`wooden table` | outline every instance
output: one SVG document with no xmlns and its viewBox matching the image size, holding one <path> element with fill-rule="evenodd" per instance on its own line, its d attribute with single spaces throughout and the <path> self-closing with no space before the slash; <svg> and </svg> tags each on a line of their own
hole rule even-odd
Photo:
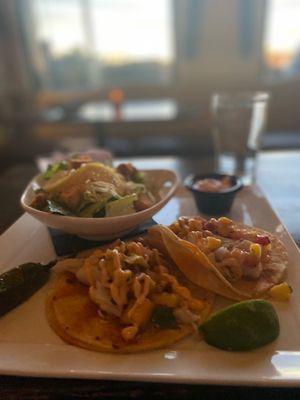
<svg viewBox="0 0 300 400">
<path fill-rule="evenodd" d="M 261 153 L 258 158 L 256 182 L 263 190 L 271 205 L 291 234 L 298 245 L 300 245 L 300 150 L 295 151 L 266 151 Z M 202 157 L 198 159 L 194 158 L 189 159 L 169 157 L 163 158 L 142 158 L 144 159 L 135 158 L 134 161 L 137 166 L 141 168 L 167 168 L 177 171 L 183 180 L 189 173 L 200 173 L 211 172 L 213 167 L 212 159 Z"/>
<path fill-rule="evenodd" d="M 38 400 L 53 399 L 87 399 L 116 398 L 125 399 L 129 398 L 148 399 L 168 398 L 173 399 L 203 398 L 208 399 L 229 399 L 233 398 L 254 399 L 293 399 L 300 398 L 300 389 L 288 388 L 266 388 L 196 385 L 179 385 L 155 383 L 123 382 L 59 379 L 28 378 L 0 376 L 0 399 L 34 399 Z M 266 152 L 261 154 L 258 161 L 257 183 L 263 187 L 271 204 L 298 244 L 300 244 L 300 151 L 287 151 L 285 152 Z M 1 211 L 0 232 L 2 232 L 22 214 L 18 201 L 21 192 L 30 178 L 36 172 L 35 165 L 17 165 L 4 173 L 0 179 L 0 201 Z M 207 158 L 195 159 L 179 159 L 168 157 L 166 158 L 148 158 L 131 160 L 139 167 L 148 168 L 170 168 L 176 170 L 182 178 L 193 172 L 208 172 L 212 167 L 212 160 Z"/>
</svg>

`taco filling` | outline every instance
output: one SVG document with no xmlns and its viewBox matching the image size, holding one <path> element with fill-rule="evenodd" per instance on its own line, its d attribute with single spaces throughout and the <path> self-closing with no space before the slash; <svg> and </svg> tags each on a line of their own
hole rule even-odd
<svg viewBox="0 0 300 400">
<path fill-rule="evenodd" d="M 55 331 L 67 342 L 90 349 L 101 351 L 133 352 L 163 347 L 172 343 L 187 335 L 205 319 L 209 312 L 213 295 L 207 293 L 199 298 L 195 298 L 187 287 L 183 286 L 172 272 L 170 267 L 157 250 L 146 246 L 138 241 L 123 242 L 119 241 L 107 248 L 99 248 L 86 257 L 80 258 L 68 259 L 58 262 L 55 268 L 57 276 L 54 281 L 52 290 L 47 302 L 46 308 L 48 321 Z"/>
<path fill-rule="evenodd" d="M 204 287 L 210 286 L 212 290 L 229 298 L 236 299 L 259 296 L 281 281 L 287 268 L 287 256 L 284 247 L 276 237 L 262 230 L 236 223 L 226 217 L 214 218 L 207 220 L 200 217 L 191 218 L 181 217 L 168 228 L 160 226 L 151 229 L 150 235 L 161 234 L 166 251 L 185 275 L 194 282 L 200 273 L 201 282 L 196 282 Z"/>
</svg>

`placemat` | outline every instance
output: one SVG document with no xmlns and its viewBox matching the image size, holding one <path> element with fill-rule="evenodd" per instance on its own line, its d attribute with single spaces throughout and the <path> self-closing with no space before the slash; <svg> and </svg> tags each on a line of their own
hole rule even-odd
<svg viewBox="0 0 300 400">
<path fill-rule="evenodd" d="M 75 235 L 63 232 L 55 229 L 49 228 L 49 232 L 56 252 L 58 256 L 64 256 L 68 255 L 75 254 L 80 251 L 88 249 L 99 246 L 112 241 L 113 240 L 105 241 L 94 241 L 81 238 Z M 158 224 L 152 219 L 140 225 L 130 233 L 120 239 L 127 239 L 131 237 L 145 233 L 147 229 L 156 224 Z"/>
</svg>

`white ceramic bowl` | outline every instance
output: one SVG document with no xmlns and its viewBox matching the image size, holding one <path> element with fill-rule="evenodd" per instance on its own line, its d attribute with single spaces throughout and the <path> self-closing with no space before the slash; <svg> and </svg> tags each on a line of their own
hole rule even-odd
<svg viewBox="0 0 300 400">
<path fill-rule="evenodd" d="M 176 191 L 179 182 L 176 174 L 170 170 L 143 170 L 147 182 L 151 187 L 158 201 L 151 207 L 145 210 L 133 214 L 115 217 L 91 218 L 72 217 L 53 214 L 43 211 L 38 210 L 30 206 L 34 196 L 34 189 L 42 185 L 44 181 L 41 175 L 36 176 L 29 184 L 22 195 L 21 202 L 23 209 L 41 222 L 50 227 L 64 231 L 91 240 L 107 240 L 121 237 L 133 230 L 140 224 L 148 220 L 162 208 L 166 204 Z"/>
</svg>

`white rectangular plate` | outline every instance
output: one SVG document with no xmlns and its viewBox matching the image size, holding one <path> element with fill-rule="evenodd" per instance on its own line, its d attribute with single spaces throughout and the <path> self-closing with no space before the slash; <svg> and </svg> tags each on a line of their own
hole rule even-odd
<svg viewBox="0 0 300 400">
<path fill-rule="evenodd" d="M 274 303 L 280 317 L 281 333 L 277 341 L 256 351 L 240 353 L 231 353 L 215 349 L 198 339 L 196 334 L 169 348 L 158 351 L 129 355 L 113 355 L 88 351 L 66 344 L 52 332 L 47 323 L 44 312 L 44 302 L 48 288 L 47 284 L 29 300 L 0 319 L 0 374 L 28 376 L 106 379 L 215 384 L 277 386 L 300 386 L 300 276 L 297 270 L 300 266 L 299 250 L 258 188 L 245 188 L 236 199 L 231 216 L 235 219 L 267 230 L 277 235 L 284 243 L 289 254 L 290 262 L 288 273 L 288 280 L 295 290 L 289 303 Z M 56 257 L 47 229 L 37 221 L 25 214 L 9 229 L 0 238 L 0 268 L 1 272 L 28 261 L 46 262 Z M 187 191 L 180 189 L 177 195 L 154 218 L 160 223 L 168 224 L 180 215 L 192 215 L 197 213 L 193 200 Z"/>
</svg>

